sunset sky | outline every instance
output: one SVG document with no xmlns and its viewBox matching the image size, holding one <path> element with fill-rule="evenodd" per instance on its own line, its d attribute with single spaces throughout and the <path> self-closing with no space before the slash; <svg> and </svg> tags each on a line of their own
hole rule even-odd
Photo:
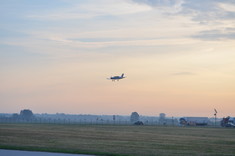
<svg viewBox="0 0 235 156">
<path fill-rule="evenodd" d="M 129 115 L 135 110 L 141 115 L 157 116 L 161 113 L 166 113 L 167 116 L 202 116 L 213 117 L 215 107 L 218 112 L 218 117 L 228 116 L 235 116 L 235 0 L 229 0 L 101 0 L 0 0 L 0 113 L 17 113 L 24 109 L 30 109 L 35 113 L 54 113 L 85 114 Z M 126 78 L 114 83 L 106 78 L 125 73 Z"/>
</svg>

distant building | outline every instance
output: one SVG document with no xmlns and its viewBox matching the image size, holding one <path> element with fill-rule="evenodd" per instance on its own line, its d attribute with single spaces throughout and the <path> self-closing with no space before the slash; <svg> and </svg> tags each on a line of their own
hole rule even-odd
<svg viewBox="0 0 235 156">
<path fill-rule="evenodd" d="M 183 117 L 179 119 L 181 125 L 192 125 L 190 126 L 196 125 L 194 126 L 199 125 L 203 125 L 201 126 L 206 125 L 208 125 L 209 121 L 208 117 Z"/>
<path fill-rule="evenodd" d="M 229 122 L 233 122 L 231 123 L 235 124 L 235 117 L 230 117 Z"/>
<path fill-rule="evenodd" d="M 222 127 L 235 127 L 235 118 L 233 117 L 228 116 L 228 117 L 222 119 L 221 122 L 220 121 Z"/>
<path fill-rule="evenodd" d="M 166 114 L 164 113 L 160 113 L 159 116 L 159 122 L 160 124 L 164 124 L 165 126 L 166 122 Z"/>
</svg>

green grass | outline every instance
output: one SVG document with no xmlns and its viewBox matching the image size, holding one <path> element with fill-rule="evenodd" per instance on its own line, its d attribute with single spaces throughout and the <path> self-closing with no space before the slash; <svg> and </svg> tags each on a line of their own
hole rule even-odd
<svg viewBox="0 0 235 156">
<path fill-rule="evenodd" d="M 150 155 L 165 156 L 173 155 L 182 156 L 216 155 L 220 156 L 223 155 L 230 156 L 235 155 L 235 129 L 225 128 L 192 127 L 174 127 L 152 126 L 122 126 L 114 125 L 116 126 L 106 125 L 67 125 L 45 124 L 0 124 L 0 148 L 11 149 L 45 151 L 69 153 L 77 153 L 101 155 L 120 156 L 128 155 L 141 156 L 145 155 L 152 156 Z"/>
</svg>

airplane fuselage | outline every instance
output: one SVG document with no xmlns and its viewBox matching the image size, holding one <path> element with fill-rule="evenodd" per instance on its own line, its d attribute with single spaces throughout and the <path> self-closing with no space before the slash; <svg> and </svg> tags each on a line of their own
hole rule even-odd
<svg viewBox="0 0 235 156">
<path fill-rule="evenodd" d="M 125 78 L 123 73 L 121 76 L 114 76 L 109 78 L 113 81 L 118 80 Z"/>
</svg>

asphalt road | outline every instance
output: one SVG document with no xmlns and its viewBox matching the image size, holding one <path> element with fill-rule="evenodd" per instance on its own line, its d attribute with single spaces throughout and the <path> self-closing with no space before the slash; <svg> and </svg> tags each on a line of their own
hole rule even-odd
<svg viewBox="0 0 235 156">
<path fill-rule="evenodd" d="M 26 151 L 12 150 L 8 150 L 0 149 L 0 156 L 93 156 L 91 155 L 75 154 L 68 154 L 58 153 L 42 152 Z"/>
</svg>

